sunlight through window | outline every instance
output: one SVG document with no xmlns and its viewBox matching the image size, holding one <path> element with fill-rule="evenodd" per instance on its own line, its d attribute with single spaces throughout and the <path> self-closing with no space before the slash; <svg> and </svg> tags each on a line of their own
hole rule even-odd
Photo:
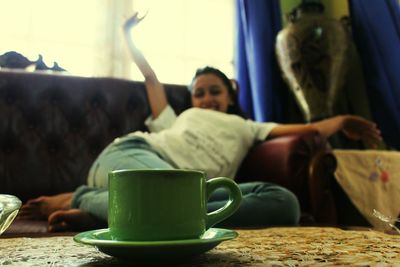
<svg viewBox="0 0 400 267">
<path fill-rule="evenodd" d="M 208 65 L 219 68 L 229 76 L 233 78 L 234 22 L 234 13 L 233 0 L 175 0 L 171 1 L 143 0 L 136 0 L 132 8 L 142 14 L 148 12 L 146 17 L 138 27 L 132 31 L 138 45 L 154 68 L 160 80 L 164 82 L 187 84 L 191 79 L 196 69 Z"/>
<path fill-rule="evenodd" d="M 0 17 L 2 41 L 0 44 L 0 53 L 2 54 L 8 51 L 16 51 L 26 56 L 31 60 L 36 60 L 39 54 L 43 55 L 46 64 L 51 67 L 55 60 L 64 68 L 68 70 L 73 74 L 82 75 L 90 75 L 96 73 L 96 59 L 99 52 L 99 39 L 101 31 L 98 22 L 103 20 L 105 10 L 105 6 L 100 4 L 96 0 L 74 1 L 60 1 L 46 0 L 32 1 L 15 0 L 11 1 L 1 1 L 2 16 Z M 4 25 L 13 25 L 9 27 L 4 27 Z"/>
<path fill-rule="evenodd" d="M 34 1 L 22 0 L 7 0 L 0 3 L 2 13 L 0 17 L 2 41 L 0 45 L 0 54 L 10 51 L 16 51 L 35 61 L 41 53 L 46 64 L 51 67 L 55 61 L 72 75 L 93 76 L 111 76 L 139 80 L 144 80 L 131 60 L 122 38 L 121 27 L 124 19 L 137 10 L 142 14 L 148 12 L 146 19 L 136 28 L 132 32 L 135 41 L 153 67 L 161 82 L 169 83 L 187 84 L 197 68 L 209 65 L 219 68 L 233 78 L 234 20 L 234 0 L 168 0 L 121 0 L 117 1 L 107 0 L 57 0 L 38 0 Z"/>
</svg>

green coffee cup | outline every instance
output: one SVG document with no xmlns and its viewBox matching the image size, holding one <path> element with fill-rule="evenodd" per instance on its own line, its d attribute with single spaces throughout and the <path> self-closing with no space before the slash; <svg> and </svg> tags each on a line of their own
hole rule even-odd
<svg viewBox="0 0 400 267">
<path fill-rule="evenodd" d="M 109 173 L 109 196 L 108 219 L 109 229 L 112 239 L 119 240 L 150 241 L 194 239 L 199 237 L 209 228 L 233 214 L 239 206 L 242 198 L 240 189 L 232 179 L 222 177 L 206 180 L 205 172 L 188 170 L 117 170 Z M 225 188 L 229 193 L 229 199 L 224 207 L 207 214 L 207 201 L 212 192 L 219 188 Z"/>
</svg>

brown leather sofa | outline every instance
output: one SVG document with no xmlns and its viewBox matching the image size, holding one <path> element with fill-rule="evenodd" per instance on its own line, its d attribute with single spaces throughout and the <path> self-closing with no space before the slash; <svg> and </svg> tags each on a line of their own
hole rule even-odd
<svg viewBox="0 0 400 267">
<path fill-rule="evenodd" d="M 0 193 L 12 194 L 17 196 L 23 201 L 42 195 L 50 195 L 74 190 L 78 186 L 85 183 L 88 170 L 92 162 L 102 149 L 116 137 L 137 130 L 146 130 L 144 123 L 150 112 L 143 83 L 113 78 L 89 77 L 81 77 L 45 72 L 30 72 L 1 69 L 0 74 Z M 335 212 L 331 205 L 329 186 L 336 164 L 335 160 L 323 139 L 316 132 L 307 135 L 279 138 L 256 145 L 244 161 L 236 177 L 237 181 L 265 180 L 280 184 L 290 189 L 299 197 L 306 222 L 328 224 L 335 223 Z M 166 84 L 167 96 L 173 108 L 179 113 L 190 106 L 190 94 L 184 86 Z M 21 221 L 16 220 L 7 232 L 18 233 L 46 232 L 45 222 Z"/>
</svg>

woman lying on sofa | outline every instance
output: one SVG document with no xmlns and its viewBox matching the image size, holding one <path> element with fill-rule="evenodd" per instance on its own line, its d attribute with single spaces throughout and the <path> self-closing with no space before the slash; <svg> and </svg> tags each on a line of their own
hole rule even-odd
<svg viewBox="0 0 400 267">
<path fill-rule="evenodd" d="M 82 230 L 106 227 L 107 223 L 108 196 L 107 185 L 108 172 L 117 169 L 174 169 L 200 169 L 205 171 L 210 178 L 218 176 L 234 177 L 241 162 L 255 142 L 286 135 L 318 131 L 325 139 L 340 130 L 351 139 L 364 141 L 369 145 L 382 138 L 375 124 L 360 117 L 348 115 L 338 116 L 310 124 L 293 124 L 259 123 L 246 119 L 240 109 L 235 91 L 230 80 L 218 69 L 206 67 L 197 71 L 189 87 L 192 97 L 192 107 L 177 116 L 168 103 L 163 85 L 159 82 L 153 70 L 132 40 L 130 30 L 142 20 L 135 14 L 125 22 L 123 29 L 127 43 L 134 61 L 144 76 L 147 93 L 151 109 L 151 115 L 146 122 L 151 133 L 134 132 L 116 139 L 102 151 L 90 169 L 87 185 L 80 186 L 74 192 L 51 196 L 44 196 L 28 201 L 20 211 L 19 217 L 28 219 L 37 218 L 48 218 L 49 231 Z M 239 183 L 244 199 L 236 213 L 219 225 L 231 227 L 283 225 L 297 225 L 300 216 L 299 204 L 294 194 L 282 187 L 266 182 Z M 215 210 L 223 206 L 227 200 L 227 193 L 218 190 L 210 198 L 208 204 L 209 211 Z"/>
</svg>

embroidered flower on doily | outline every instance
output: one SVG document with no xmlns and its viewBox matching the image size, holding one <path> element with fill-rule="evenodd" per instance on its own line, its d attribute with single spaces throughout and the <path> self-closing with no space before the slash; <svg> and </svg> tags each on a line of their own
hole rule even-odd
<svg viewBox="0 0 400 267">
<path fill-rule="evenodd" d="M 371 172 L 369 176 L 369 179 L 374 182 L 379 180 L 380 179 L 383 183 L 387 183 L 390 179 L 390 174 L 387 169 L 387 165 L 382 159 L 380 156 L 376 156 L 378 157 L 375 160 L 374 168 Z"/>
</svg>

